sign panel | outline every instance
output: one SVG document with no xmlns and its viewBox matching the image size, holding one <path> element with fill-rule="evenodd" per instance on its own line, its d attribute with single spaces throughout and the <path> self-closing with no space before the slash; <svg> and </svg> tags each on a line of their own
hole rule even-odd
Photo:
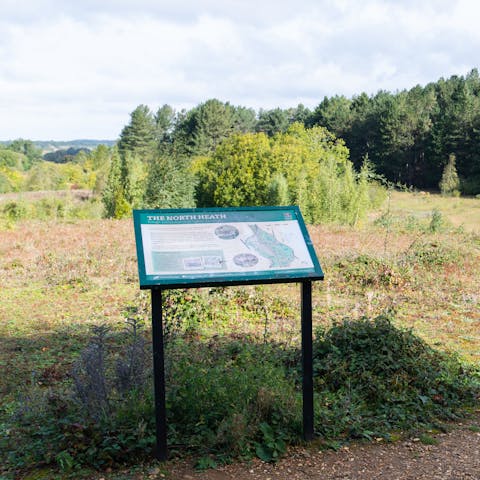
<svg viewBox="0 0 480 480">
<path fill-rule="evenodd" d="M 157 285 L 167 287 L 196 286 L 222 284 L 232 284 L 294 281 L 302 279 L 323 279 L 323 274 L 299 209 L 293 207 L 260 207 L 162 210 L 133 210 L 140 282 L 141 288 L 151 288 Z"/>
</svg>

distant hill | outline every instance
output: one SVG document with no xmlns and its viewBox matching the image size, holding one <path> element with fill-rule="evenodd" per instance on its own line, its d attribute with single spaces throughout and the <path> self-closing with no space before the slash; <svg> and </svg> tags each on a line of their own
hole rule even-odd
<svg viewBox="0 0 480 480">
<path fill-rule="evenodd" d="M 64 141 L 33 141 L 33 143 L 45 153 L 52 152 L 59 150 L 68 150 L 69 148 L 76 149 L 86 149 L 91 150 L 102 144 L 108 146 L 113 146 L 116 144 L 116 140 L 105 140 L 83 139 L 76 139 L 78 140 Z"/>
<path fill-rule="evenodd" d="M 61 149 L 53 151 L 48 152 L 43 155 L 44 160 L 50 161 L 56 163 L 65 163 L 72 160 L 78 153 L 82 151 L 87 153 L 92 150 L 89 148 L 83 148 L 85 147 L 79 148 L 70 147 L 66 149 Z"/>
<path fill-rule="evenodd" d="M 78 149 L 78 150 L 83 149 L 91 150 L 102 144 L 108 146 L 112 146 L 116 144 L 116 140 L 106 140 L 84 139 L 75 139 L 77 140 L 64 141 L 46 140 L 48 141 L 38 140 L 34 140 L 33 142 L 36 147 L 42 150 L 43 154 L 59 150 Z M 6 146 L 12 142 L 10 141 L 0 141 L 0 145 Z"/>
</svg>

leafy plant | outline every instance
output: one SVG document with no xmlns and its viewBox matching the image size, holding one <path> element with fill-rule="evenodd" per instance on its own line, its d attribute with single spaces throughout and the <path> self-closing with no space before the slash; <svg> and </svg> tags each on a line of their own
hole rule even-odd
<svg viewBox="0 0 480 480">
<path fill-rule="evenodd" d="M 273 462 L 279 459 L 286 451 L 286 443 L 281 432 L 276 432 L 268 423 L 262 422 L 259 427 L 262 434 L 261 442 L 257 442 L 255 450 L 258 457 L 265 462 Z"/>
<path fill-rule="evenodd" d="M 75 460 L 74 459 L 68 451 L 61 451 L 55 456 L 55 460 L 56 462 L 59 466 L 61 470 L 71 470 L 75 464 Z"/>
<path fill-rule="evenodd" d="M 209 310 L 204 298 L 198 291 L 190 289 L 178 290 L 169 290 L 163 294 L 164 330 L 164 334 L 165 342 L 167 343 L 180 336 L 194 336 L 199 333 L 201 323 L 208 319 Z"/>
<path fill-rule="evenodd" d="M 217 467 L 217 462 L 210 456 L 201 456 L 197 461 L 195 465 L 195 469 L 201 471 L 206 470 Z"/>
<path fill-rule="evenodd" d="M 322 393 L 324 405 L 320 417 L 324 414 L 332 421 L 332 416 L 339 408 L 349 419 L 348 436 L 366 436 L 364 432 L 380 431 L 386 428 L 410 428 L 415 424 L 427 423 L 436 418 L 453 418 L 462 405 L 474 403 L 479 391 L 476 371 L 465 367 L 455 357 L 434 350 L 410 331 L 396 328 L 388 316 L 379 316 L 372 320 L 364 318 L 357 321 L 347 320 L 336 324 L 328 331 L 318 330 L 314 345 L 314 368 L 317 390 L 330 393 Z"/>
<path fill-rule="evenodd" d="M 106 371 L 106 342 L 109 329 L 106 325 L 93 326 L 93 335 L 91 341 L 81 354 L 80 359 L 76 362 L 72 371 L 75 398 L 88 414 L 92 418 L 98 421 L 104 416 L 110 414 L 110 391 L 112 387 L 107 380 Z"/>
<path fill-rule="evenodd" d="M 390 288 L 394 288 L 402 286 L 409 282 L 410 278 L 410 273 L 408 269 L 395 261 L 364 254 L 351 259 L 347 261 L 343 260 L 339 262 L 335 265 L 347 282 L 354 283 L 358 285 L 364 286 Z"/>
<path fill-rule="evenodd" d="M 225 341 L 205 345 L 179 342 L 170 345 L 167 368 L 167 407 L 168 421 L 174 438 L 178 440 L 188 438 L 190 447 L 205 453 L 216 453 L 229 452 L 233 455 L 250 455 L 253 448 L 253 441 L 260 424 L 264 423 L 282 425 L 283 431 L 293 433 L 298 427 L 297 397 L 294 383 L 286 378 L 280 355 L 276 355 L 269 345 L 256 344 L 246 341 Z"/>
<path fill-rule="evenodd" d="M 437 445 L 439 444 L 439 440 L 436 438 L 428 434 L 421 434 L 419 438 L 420 442 L 425 445 Z"/>
<path fill-rule="evenodd" d="M 461 252 L 458 247 L 453 248 L 447 243 L 440 241 L 421 240 L 413 242 L 412 244 L 404 254 L 402 262 L 415 266 L 425 267 L 430 268 L 439 267 L 457 262 L 461 259 Z"/>
<path fill-rule="evenodd" d="M 431 219 L 429 226 L 429 230 L 434 233 L 440 232 L 442 228 L 444 224 L 444 222 L 443 217 L 441 213 L 438 209 L 436 209 L 432 212 Z"/>
<path fill-rule="evenodd" d="M 25 218 L 27 214 L 27 210 L 24 203 L 15 201 L 10 201 L 3 206 L 2 211 L 3 215 L 8 219 L 12 221 L 16 221 L 20 219 Z"/>
</svg>

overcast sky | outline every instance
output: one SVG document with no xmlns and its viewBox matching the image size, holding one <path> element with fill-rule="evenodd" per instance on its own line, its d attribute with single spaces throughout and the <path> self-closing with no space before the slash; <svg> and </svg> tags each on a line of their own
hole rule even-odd
<svg viewBox="0 0 480 480">
<path fill-rule="evenodd" d="M 371 95 L 382 89 L 393 92 L 456 75 L 465 75 L 480 63 L 480 1 L 470 0 L 193 0 L 0 0 L 0 140 L 23 138 L 35 140 L 116 139 L 137 105 L 146 104 L 153 110 L 166 103 L 177 109 L 190 108 L 211 98 L 253 108 L 293 107 L 300 103 L 312 109 L 326 96 L 341 94 L 350 97 L 365 92 Z"/>
</svg>

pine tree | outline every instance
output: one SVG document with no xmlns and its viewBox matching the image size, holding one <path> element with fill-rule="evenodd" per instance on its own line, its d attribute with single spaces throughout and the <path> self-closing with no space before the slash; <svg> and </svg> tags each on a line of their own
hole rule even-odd
<svg viewBox="0 0 480 480">
<path fill-rule="evenodd" d="M 195 183 L 192 175 L 188 170 L 186 160 L 178 159 L 171 156 L 160 156 L 151 163 L 147 179 L 144 200 L 144 205 L 148 208 L 190 208 L 195 206 L 194 196 L 195 190 Z"/>
<path fill-rule="evenodd" d="M 157 126 L 153 114 L 146 105 L 139 105 L 131 114 L 131 119 L 129 124 L 124 127 L 120 135 L 118 146 L 119 152 L 123 155 L 127 152 L 138 155 L 142 161 L 149 161 L 156 147 L 157 137 Z"/>
<path fill-rule="evenodd" d="M 280 108 L 276 108 L 271 110 L 260 110 L 259 115 L 258 121 L 256 127 L 256 132 L 263 132 L 270 137 L 279 132 L 284 132 L 288 129 L 289 123 L 288 112 Z"/>
<path fill-rule="evenodd" d="M 444 168 L 441 180 L 439 184 L 439 187 L 443 195 L 450 195 L 454 196 L 459 195 L 460 183 L 455 164 L 456 162 L 456 158 L 454 154 L 450 154 L 448 162 Z"/>
<path fill-rule="evenodd" d="M 210 99 L 198 107 L 195 117 L 195 130 L 193 134 L 194 152 L 197 155 L 205 155 L 213 153 L 221 141 L 233 133 L 233 116 L 232 107 L 227 103 L 225 104 L 216 99 Z"/>
</svg>

